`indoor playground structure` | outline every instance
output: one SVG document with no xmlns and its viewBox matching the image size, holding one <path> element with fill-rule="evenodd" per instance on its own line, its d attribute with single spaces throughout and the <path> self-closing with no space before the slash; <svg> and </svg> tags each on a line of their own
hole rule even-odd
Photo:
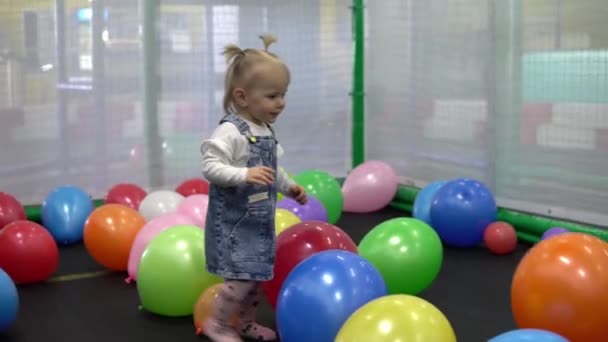
<svg viewBox="0 0 608 342">
<path fill-rule="evenodd" d="M 274 127 L 285 152 L 278 164 L 309 193 L 306 205 L 280 195 L 275 205 L 276 259 L 273 279 L 263 283 L 258 321 L 275 329 L 282 342 L 526 342 L 601 342 L 608 341 L 608 25 L 604 0 L 312 0 L 308 1 L 158 0 L 0 0 L 0 341 L 206 341 L 202 324 L 209 317 L 222 280 L 206 271 L 204 247 L 209 185 L 202 176 L 200 145 L 220 121 L 226 64 L 220 52 L 229 42 L 244 47 L 262 47 L 258 34 L 271 33 L 279 39 L 271 48 L 288 64 L 292 77 L 285 110 Z M 236 326 L 242 318 L 235 314 L 230 323 Z"/>
</svg>

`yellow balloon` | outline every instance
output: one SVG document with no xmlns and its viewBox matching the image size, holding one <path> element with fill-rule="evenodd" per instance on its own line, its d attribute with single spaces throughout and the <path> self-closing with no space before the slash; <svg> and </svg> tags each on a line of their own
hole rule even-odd
<svg viewBox="0 0 608 342">
<path fill-rule="evenodd" d="M 450 323 L 441 311 L 432 304 L 421 298 L 409 295 L 397 294 L 382 297 L 369 302 L 353 313 L 342 326 L 336 337 L 335 342 L 431 342 L 456 342 L 456 336 Z"/>
<path fill-rule="evenodd" d="M 296 224 L 301 222 L 300 218 L 289 210 L 281 208 L 277 208 L 275 215 L 275 229 L 277 237 L 282 231 Z"/>
</svg>

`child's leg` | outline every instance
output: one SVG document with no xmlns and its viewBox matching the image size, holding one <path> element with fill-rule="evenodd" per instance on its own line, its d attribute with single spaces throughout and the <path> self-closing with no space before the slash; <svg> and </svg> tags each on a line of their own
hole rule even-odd
<svg viewBox="0 0 608 342">
<path fill-rule="evenodd" d="M 219 293 L 215 304 L 213 317 L 208 320 L 204 325 L 203 331 L 213 342 L 241 342 L 240 335 L 230 326 L 230 320 L 239 310 L 243 302 L 256 287 L 256 283 L 251 281 L 230 280 L 226 279 Z"/>
<path fill-rule="evenodd" d="M 261 291 L 261 284 L 256 282 L 256 286 L 250 291 L 245 299 L 242 303 L 240 315 L 240 323 L 239 332 L 242 336 L 253 339 L 264 341 L 269 341 L 276 340 L 276 333 L 272 330 L 257 323 L 255 317 L 257 308 L 259 304 L 259 299 Z"/>
</svg>

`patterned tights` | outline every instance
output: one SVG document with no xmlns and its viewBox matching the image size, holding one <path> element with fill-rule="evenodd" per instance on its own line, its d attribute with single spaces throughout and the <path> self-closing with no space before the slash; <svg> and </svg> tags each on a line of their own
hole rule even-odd
<svg viewBox="0 0 608 342">
<path fill-rule="evenodd" d="M 259 304 L 259 299 L 261 290 L 260 283 L 253 281 L 232 280 L 226 279 L 217 299 L 214 316 L 205 323 L 204 332 L 213 342 L 237 342 L 241 341 L 239 335 L 250 339 L 262 341 L 271 341 L 276 340 L 276 333 L 272 330 L 257 323 L 255 319 L 256 311 Z M 230 319 L 235 313 L 239 313 L 239 327 L 235 330 L 229 323 Z"/>
</svg>

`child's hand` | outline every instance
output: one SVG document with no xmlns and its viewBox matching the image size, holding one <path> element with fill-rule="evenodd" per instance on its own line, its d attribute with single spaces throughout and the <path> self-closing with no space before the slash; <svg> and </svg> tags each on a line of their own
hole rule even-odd
<svg viewBox="0 0 608 342">
<path fill-rule="evenodd" d="M 260 185 L 268 185 L 274 183 L 274 171 L 272 168 L 264 166 L 259 166 L 257 167 L 252 167 L 247 170 L 246 180 L 248 183 Z"/>
<path fill-rule="evenodd" d="M 294 199 L 300 204 L 302 205 L 307 203 L 307 197 L 305 189 L 302 186 L 295 184 L 289 188 L 289 196 Z"/>
</svg>

